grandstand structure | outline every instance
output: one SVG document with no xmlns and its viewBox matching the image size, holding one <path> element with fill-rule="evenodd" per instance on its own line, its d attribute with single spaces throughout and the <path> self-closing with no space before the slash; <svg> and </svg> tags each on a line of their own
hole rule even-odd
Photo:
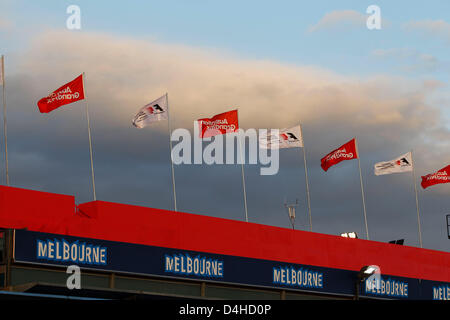
<svg viewBox="0 0 450 320">
<path fill-rule="evenodd" d="M 0 186 L 0 297 L 44 297 L 50 299 L 246 299 L 367 299 L 450 300 L 450 253 L 439 251 L 290 229 L 187 213 L 100 201 L 95 201 L 76 205 L 74 196 L 49 193 L 12 187 Z M 81 268 L 81 289 L 69 289 L 66 284 L 69 275 L 66 271 L 71 264 Z M 367 266 L 377 266 L 379 273 L 361 279 L 361 270 L 367 270 Z"/>
</svg>

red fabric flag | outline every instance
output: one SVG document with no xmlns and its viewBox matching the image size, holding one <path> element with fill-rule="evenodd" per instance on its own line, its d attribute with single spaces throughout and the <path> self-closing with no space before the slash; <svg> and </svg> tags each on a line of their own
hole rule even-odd
<svg viewBox="0 0 450 320">
<path fill-rule="evenodd" d="M 434 173 L 423 176 L 422 175 L 422 180 L 421 185 L 424 189 L 435 184 L 450 183 L 450 165 Z"/>
<path fill-rule="evenodd" d="M 227 112 L 216 115 L 211 118 L 205 118 L 197 120 L 199 131 L 199 137 L 202 138 L 211 137 L 217 135 L 224 134 L 232 132 L 236 132 L 239 128 L 238 121 L 238 114 L 237 110 L 233 110 Z"/>
<path fill-rule="evenodd" d="M 321 159 L 321 166 L 325 172 L 332 166 L 342 161 L 347 160 L 357 159 L 358 157 L 356 147 L 356 142 L 355 138 L 330 153 Z"/>
<path fill-rule="evenodd" d="M 75 79 L 59 88 L 46 97 L 39 100 L 37 104 L 41 113 L 48 113 L 57 108 L 61 106 L 75 102 L 84 99 L 83 75 L 80 75 Z"/>
</svg>

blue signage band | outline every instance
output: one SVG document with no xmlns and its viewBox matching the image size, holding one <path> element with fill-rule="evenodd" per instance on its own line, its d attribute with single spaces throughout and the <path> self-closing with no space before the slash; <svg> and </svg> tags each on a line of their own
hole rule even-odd
<svg viewBox="0 0 450 320">
<path fill-rule="evenodd" d="M 176 278 L 216 282 L 231 284 L 289 290 L 330 295 L 353 296 L 358 272 L 347 270 L 243 257 L 135 244 L 42 233 L 23 230 L 15 230 L 14 247 L 14 262 L 58 266 L 78 265 L 85 269 L 170 278 Z M 360 296 L 392 299 L 450 300 L 450 283 L 386 275 L 382 274 L 378 280 L 362 281 Z"/>
</svg>

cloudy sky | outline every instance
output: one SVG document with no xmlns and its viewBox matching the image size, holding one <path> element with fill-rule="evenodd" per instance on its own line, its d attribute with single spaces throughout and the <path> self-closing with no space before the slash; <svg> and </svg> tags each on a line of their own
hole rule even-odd
<svg viewBox="0 0 450 320">
<path fill-rule="evenodd" d="M 13 186 L 74 195 L 78 204 L 92 200 L 88 138 L 84 101 L 77 102 L 47 114 L 39 114 L 36 103 L 39 99 L 84 72 L 91 119 L 97 196 L 100 200 L 167 209 L 173 208 L 167 122 L 161 122 L 141 130 L 134 128 L 130 121 L 140 107 L 168 92 L 172 127 L 193 130 L 193 120 L 238 108 L 241 128 L 285 128 L 302 122 L 310 183 L 313 231 L 333 235 L 352 230 L 365 237 L 362 202 L 357 160 L 345 161 L 325 172 L 320 168 L 320 158 L 356 136 L 358 140 L 370 239 L 384 242 L 405 237 L 406 245 L 419 246 L 413 177 L 409 173 L 380 176 L 373 175 L 373 163 L 392 159 L 411 150 L 414 154 L 424 248 L 450 251 L 444 216 L 450 212 L 450 184 L 434 186 L 425 190 L 420 187 L 420 176 L 434 172 L 450 164 L 450 76 L 450 3 L 446 1 L 376 1 L 316 1 L 312 4 L 298 1 L 164 1 L 129 2 L 123 4 L 107 1 L 22 1 L 2 0 L 0 6 L 0 53 L 5 55 L 6 90 L 10 179 Z M 249 222 L 290 227 L 283 201 L 299 199 L 296 229 L 309 230 L 302 149 L 280 150 L 280 172 L 275 176 L 260 176 L 260 165 L 245 165 Z M 175 165 L 178 207 L 180 211 L 239 220 L 245 218 L 240 165 Z M 81 30 L 68 30 L 66 8 L 74 3 L 81 8 Z M 381 30 L 368 30 L 366 8 L 374 4 L 381 9 Z"/>
</svg>

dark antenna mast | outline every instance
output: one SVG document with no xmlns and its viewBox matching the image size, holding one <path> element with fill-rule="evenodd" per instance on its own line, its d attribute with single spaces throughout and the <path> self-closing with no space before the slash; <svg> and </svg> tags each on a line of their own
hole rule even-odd
<svg viewBox="0 0 450 320">
<path fill-rule="evenodd" d="M 296 199 L 295 203 L 289 204 L 288 205 L 286 198 L 285 201 L 284 205 L 287 210 L 288 216 L 290 220 L 292 227 L 293 231 L 295 228 L 296 209 L 296 208 L 299 204 L 298 203 L 298 199 Z"/>
</svg>

